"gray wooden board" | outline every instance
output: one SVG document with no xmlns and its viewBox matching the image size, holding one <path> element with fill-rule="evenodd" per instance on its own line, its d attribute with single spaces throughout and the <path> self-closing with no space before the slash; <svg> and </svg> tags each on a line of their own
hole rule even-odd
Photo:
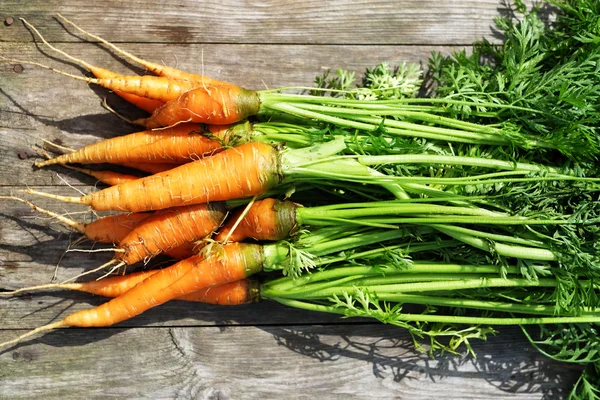
<svg viewBox="0 0 600 400">
<path fill-rule="evenodd" d="M 192 42 L 215 43 L 306 44 L 352 44 L 357 42 L 363 44 L 468 44 L 485 36 L 493 39 L 495 31 L 491 27 L 492 19 L 500 14 L 511 14 L 510 8 L 496 0 L 455 0 L 442 2 L 435 0 L 382 0 L 360 1 L 338 0 L 329 1 L 311 0 L 299 2 L 280 0 L 272 1 L 228 0 L 222 1 L 212 0 L 208 1 L 180 0 L 175 2 L 164 0 L 120 2 L 114 1 L 89 2 L 85 1 L 4 0 L 0 17 L 23 17 L 37 26 L 53 41 L 78 41 L 72 30 L 64 30 L 53 16 L 58 11 L 84 28 L 115 42 L 188 43 Z M 24 38 L 14 27 L 5 30 L 2 40 L 22 42 Z M 31 36 L 26 35 L 25 40 L 31 40 Z"/>
<path fill-rule="evenodd" d="M 581 369 L 548 360 L 531 348 L 517 328 L 501 328 L 499 335 L 473 345 L 479 358 L 446 355 L 432 359 L 416 350 L 405 330 L 361 320 L 342 320 L 336 316 L 291 309 L 271 302 L 235 307 L 171 302 L 114 327 L 99 329 L 69 329 L 51 333 L 0 352 L 0 398 L 291 398 L 494 398 L 545 399 L 565 397 Z M 123 73 L 142 72 L 100 47 L 63 28 L 52 16 L 56 10 L 137 55 L 255 89 L 311 84 L 316 76 L 331 68 L 343 68 L 360 73 L 377 63 L 425 62 L 433 49 L 447 54 L 484 36 L 498 42 L 491 25 L 493 17 L 507 13 L 506 5 L 497 0 L 447 1 L 307 1 L 303 2 L 203 1 L 88 2 L 84 1 L 4 1 L 0 6 L 0 23 L 7 17 L 26 17 L 60 48 L 91 63 Z M 61 168 L 33 169 L 33 146 L 47 139 L 73 148 L 136 129 L 107 112 L 100 103 L 105 95 L 113 106 L 128 116 L 141 115 L 109 92 L 26 64 L 22 73 L 11 64 L 0 64 L 0 195 L 16 194 L 26 186 L 59 194 L 93 191 L 94 179 Z M 18 202 L 0 201 L 0 290 L 50 282 L 58 263 L 58 280 L 69 278 L 110 258 L 110 254 L 64 252 L 76 236 Z M 88 294 L 48 291 L 0 300 L 0 341 L 104 301 Z M 17 20 L 11 25 L 0 25 L 0 55 L 46 63 L 77 75 L 83 70 L 61 60 L 33 40 L 32 34 Z M 34 199 L 38 205 L 79 219 L 92 218 L 87 208 L 44 199 Z M 81 243 L 77 248 L 92 248 L 92 243 Z"/>
<path fill-rule="evenodd" d="M 448 355 L 432 359 L 426 354 L 415 350 L 411 340 L 404 332 L 389 326 L 368 324 L 352 326 L 327 325 L 176 327 L 119 329 L 115 328 L 87 330 L 73 329 L 50 333 L 28 344 L 0 353 L 0 382 L 4 398 L 18 399 L 41 398 L 168 398 L 191 399 L 338 398 L 477 399 L 503 398 L 520 399 L 560 398 L 565 395 L 565 389 L 578 377 L 579 369 L 559 365 L 546 359 L 528 347 L 516 330 L 510 329 L 486 343 L 474 344 L 478 359 Z M 2 330 L 0 340 L 10 338 L 18 332 Z"/>
</svg>

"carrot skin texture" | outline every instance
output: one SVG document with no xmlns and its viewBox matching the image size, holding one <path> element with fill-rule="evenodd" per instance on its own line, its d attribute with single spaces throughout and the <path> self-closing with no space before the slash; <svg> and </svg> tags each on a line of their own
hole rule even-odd
<svg viewBox="0 0 600 400">
<path fill-rule="evenodd" d="M 152 214 L 146 213 L 129 213 L 102 217 L 90 223 L 84 225 L 84 235 L 88 238 L 92 240 L 104 243 L 119 243 L 124 238 L 143 220 L 149 217 Z"/>
<path fill-rule="evenodd" d="M 240 209 L 228 217 L 225 223 L 218 233 L 215 237 L 216 241 L 223 242 L 228 236 L 228 241 L 235 242 L 239 242 L 245 239 L 250 238 L 257 240 L 266 240 L 273 241 L 285 239 L 295 232 L 298 227 L 296 220 L 296 214 L 295 210 L 298 205 L 288 200 L 282 201 L 270 198 L 254 202 L 244 217 L 232 232 L 232 228 L 237 222 L 244 210 Z"/>
<path fill-rule="evenodd" d="M 91 79 L 88 81 L 99 85 L 109 90 L 118 91 L 162 102 L 167 102 L 176 99 L 185 93 L 197 87 L 196 83 L 188 81 L 173 80 L 165 77 L 144 75 L 145 76 L 133 76 L 118 75 L 111 77 Z"/>
<path fill-rule="evenodd" d="M 184 122 L 194 122 L 221 125 L 236 123 L 260 111 L 260 98 L 256 92 L 233 86 L 213 86 L 208 88 L 203 87 L 188 91 L 177 98 L 167 102 L 153 113 L 149 118 L 143 118 L 133 122 L 151 129 L 172 126 Z"/>
<path fill-rule="evenodd" d="M 97 180 L 110 186 L 117 185 L 121 183 L 127 182 L 134 181 L 141 177 L 133 175 L 115 172 L 106 170 L 93 170 L 81 168 L 72 168 L 77 171 L 91 176 L 97 179 Z"/>
<path fill-rule="evenodd" d="M 88 164 L 109 163 L 113 164 L 126 163 L 158 163 L 163 162 L 180 164 L 214 154 L 224 149 L 222 145 L 247 143 L 251 140 L 252 126 L 248 122 L 232 125 L 212 125 L 208 126 L 190 123 L 178 125 L 174 127 L 158 130 L 148 130 L 111 138 L 89 145 L 70 153 L 64 154 L 46 161 L 37 162 L 36 166 L 40 167 L 57 164 Z"/>
<path fill-rule="evenodd" d="M 245 304 L 258 301 L 259 295 L 259 285 L 258 281 L 246 279 L 240 280 L 215 286 L 211 286 L 175 299 L 190 302 L 197 302 L 222 305 L 236 305 Z M 101 296 L 112 298 L 118 297 L 134 287 L 138 284 L 159 271 L 160 270 L 150 270 L 132 273 L 127 275 L 122 275 L 114 276 L 92 281 L 71 283 L 65 285 L 64 289 L 75 290 Z"/>
<path fill-rule="evenodd" d="M 170 208 L 156 212 L 138 223 L 134 229 L 119 242 L 119 247 L 125 251 L 117 254 L 116 258 L 130 265 L 149 257 L 153 257 L 161 253 L 198 240 L 208 236 L 219 227 L 226 214 L 226 209 L 224 203 L 210 203 Z"/>
<path fill-rule="evenodd" d="M 195 242 L 187 242 L 183 244 L 166 250 L 164 250 L 164 254 L 168 256 L 177 260 L 182 260 L 190 257 L 198 253 L 197 246 Z"/>
<path fill-rule="evenodd" d="M 128 102 L 145 111 L 151 114 L 158 108 L 165 104 L 164 102 L 143 97 L 133 94 L 117 90 L 115 90 L 114 93 Z M 103 68 L 90 65 L 88 68 L 96 78 L 102 79 L 107 78 L 114 78 L 120 75 L 119 74 Z"/>
<path fill-rule="evenodd" d="M 212 286 L 243 279 L 261 270 L 262 266 L 262 246 L 249 244 L 233 243 L 222 248 L 222 252 L 212 254 L 207 258 L 200 256 L 194 256 L 159 271 L 141 282 L 125 293 L 91 310 L 83 310 L 67 316 L 63 321 L 62 326 L 96 327 L 109 326 L 133 317 L 149 309 L 181 296 Z"/>
<path fill-rule="evenodd" d="M 228 200 L 261 194 L 281 181 L 278 151 L 266 144 L 253 142 L 234 148 L 228 149 L 214 156 L 191 162 L 167 171 L 133 181 L 114 186 L 77 198 L 76 202 L 88 205 L 97 210 L 111 210 L 137 212 L 156 210 L 178 206 Z"/>
<path fill-rule="evenodd" d="M 218 305 L 231 306 L 246 304 L 255 303 L 260 301 L 260 286 L 258 280 L 248 279 L 241 279 L 236 281 L 214 286 L 207 287 L 183 296 L 177 297 L 176 300 L 191 302 L 198 302 Z"/>
</svg>

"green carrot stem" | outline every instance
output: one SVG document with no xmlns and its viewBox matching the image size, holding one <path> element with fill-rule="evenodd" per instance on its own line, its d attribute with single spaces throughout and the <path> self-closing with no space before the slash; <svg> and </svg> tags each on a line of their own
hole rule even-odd
<svg viewBox="0 0 600 400">
<path fill-rule="evenodd" d="M 557 256 L 551 251 L 546 249 L 527 247 L 512 245 L 508 245 L 501 243 L 491 243 L 487 240 L 472 236 L 471 234 L 467 234 L 455 229 L 448 229 L 438 226 L 437 229 L 442 232 L 457 240 L 459 240 L 469 245 L 488 252 L 493 251 L 502 256 L 533 260 L 548 261 L 553 261 L 557 260 Z"/>
<path fill-rule="evenodd" d="M 481 325 L 524 325 L 541 324 L 596 323 L 600 323 L 600 315 L 594 315 L 555 317 L 520 317 L 515 318 L 493 317 L 479 317 L 425 314 L 418 314 L 398 313 L 393 316 L 399 321 L 408 322 L 426 322 L 456 324 Z M 276 297 L 270 299 L 291 307 L 314 311 L 317 311 L 345 315 L 345 311 L 343 309 L 328 305 L 316 304 L 304 301 Z"/>
<path fill-rule="evenodd" d="M 547 278 L 536 280 L 530 280 L 522 278 L 496 278 L 482 277 L 478 279 L 472 279 L 432 282 L 426 282 L 399 284 L 381 285 L 367 287 L 370 292 L 377 295 L 384 293 L 403 293 L 470 289 L 481 288 L 506 287 L 557 287 L 557 280 Z M 340 286 L 318 291 L 313 291 L 308 294 L 303 294 L 302 298 L 309 299 L 325 299 L 335 295 L 341 296 L 345 293 L 350 293 L 354 291 L 356 286 Z M 287 295 L 281 294 L 277 297 L 288 297 Z"/>
</svg>

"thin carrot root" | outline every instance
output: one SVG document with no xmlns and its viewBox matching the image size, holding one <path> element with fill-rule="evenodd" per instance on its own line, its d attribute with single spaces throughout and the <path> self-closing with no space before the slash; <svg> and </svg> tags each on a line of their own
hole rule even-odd
<svg viewBox="0 0 600 400">
<path fill-rule="evenodd" d="M 63 196 L 39 191 L 31 189 L 24 189 L 19 191 L 21 192 L 31 194 L 39 196 L 53 199 L 65 202 L 79 204 L 90 205 L 85 201 L 85 196 L 81 197 L 71 196 Z"/>
<path fill-rule="evenodd" d="M 0 348 L 16 344 L 27 338 L 35 335 L 42 332 L 45 332 L 61 328 L 69 326 L 63 321 L 58 321 L 53 323 L 42 326 L 32 330 L 14 339 L 1 343 L 0 344 Z"/>
<path fill-rule="evenodd" d="M 102 104 L 103 107 L 110 112 L 116 116 L 120 119 L 130 124 L 135 125 L 135 124 L 134 120 L 128 118 L 118 112 L 108 105 L 106 97 L 104 97 Z"/>
<path fill-rule="evenodd" d="M 124 262 L 119 262 L 115 259 L 114 259 L 96 268 L 82 273 L 72 277 L 60 283 L 65 284 L 73 281 L 81 277 L 98 272 L 112 265 L 112 268 L 109 271 L 109 272 L 97 279 L 99 280 L 107 276 L 112 274 L 120 268 L 126 265 Z M 118 263 L 115 265 L 112 264 Z"/>
<path fill-rule="evenodd" d="M 80 233 L 85 234 L 85 224 L 80 223 L 57 213 L 48 210 L 40 207 L 25 199 L 15 196 L 0 196 L 0 199 L 8 199 L 18 201 L 23 203 L 29 206 L 33 210 L 40 213 L 55 219 L 64 225 Z"/>
<path fill-rule="evenodd" d="M 49 289 L 71 289 L 71 284 L 67 283 L 51 283 L 49 284 L 39 285 L 21 288 L 12 291 L 0 292 L 0 296 L 12 296 L 21 293 L 35 291 L 41 291 Z"/>
<path fill-rule="evenodd" d="M 206 85 L 229 85 L 228 83 L 206 77 L 207 76 L 200 75 L 179 70 L 175 68 L 152 62 L 142 59 L 122 49 L 102 38 L 98 36 L 86 31 L 57 12 L 57 16 L 64 22 L 70 25 L 77 30 L 87 36 L 98 41 L 111 49 L 111 50 L 129 60 L 143 67 L 157 75 L 167 77 L 171 79 L 193 81 L 203 87 Z"/>
<path fill-rule="evenodd" d="M 58 150 L 65 153 L 70 153 L 75 151 L 77 150 L 67 147 L 63 146 L 53 142 L 43 139 L 42 141 L 45 146 L 48 146 Z"/>
<path fill-rule="evenodd" d="M 37 29 L 31 24 L 23 18 L 19 18 L 23 23 L 37 35 L 42 42 L 52 50 L 60 54 L 64 57 L 73 62 L 91 71 L 96 68 L 98 68 L 88 63 L 83 60 L 76 58 L 50 44 Z"/>
</svg>

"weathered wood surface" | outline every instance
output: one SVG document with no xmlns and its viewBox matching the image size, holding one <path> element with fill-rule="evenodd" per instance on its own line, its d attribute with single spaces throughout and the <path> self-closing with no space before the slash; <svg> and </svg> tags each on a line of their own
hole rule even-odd
<svg viewBox="0 0 600 400">
<path fill-rule="evenodd" d="M 544 399 L 563 398 L 579 375 L 579 369 L 548 360 L 530 347 L 518 329 L 504 328 L 486 343 L 473 343 L 479 358 L 448 355 L 433 359 L 415 349 L 408 335 L 399 328 L 290 309 L 271 302 L 232 308 L 172 302 L 112 328 L 54 332 L 0 352 L 0 398 L 306 398 L 489 398 Z M 499 0 L 448 1 L 296 1 L 157 1 L 142 2 L 30 1 L 2 1 L 0 19 L 26 17 L 63 50 L 110 69 L 140 72 L 95 44 L 85 42 L 55 21 L 53 14 L 58 11 L 138 55 L 253 88 L 311 84 L 317 74 L 330 68 L 347 68 L 358 73 L 382 60 L 394 65 L 404 61 L 426 61 L 432 49 L 448 53 L 484 36 L 494 41 L 492 18 L 508 11 Z M 59 168 L 32 170 L 31 147 L 45 139 L 75 147 L 134 130 L 99 105 L 104 95 L 119 110 L 130 116 L 137 112 L 109 93 L 25 64 L 23 72 L 16 72 L 13 65 L 0 64 L 0 195 L 6 195 L 28 186 L 62 194 L 93 190 L 94 180 Z M 2 201 L 0 209 L 0 290 L 49 282 L 58 263 L 58 280 L 65 279 L 109 259 L 109 253 L 63 253 L 75 236 L 17 202 Z M 0 300 L 0 342 L 77 310 L 100 304 L 103 299 L 83 294 L 51 292 Z M 52 57 L 17 20 L 12 25 L 0 24 L 0 54 L 41 62 L 78 74 L 82 70 Z M 37 204 L 64 213 L 86 211 L 80 207 L 39 199 Z M 81 220 L 90 214 L 73 214 Z M 76 247 L 89 248 L 89 242 Z"/>
</svg>

